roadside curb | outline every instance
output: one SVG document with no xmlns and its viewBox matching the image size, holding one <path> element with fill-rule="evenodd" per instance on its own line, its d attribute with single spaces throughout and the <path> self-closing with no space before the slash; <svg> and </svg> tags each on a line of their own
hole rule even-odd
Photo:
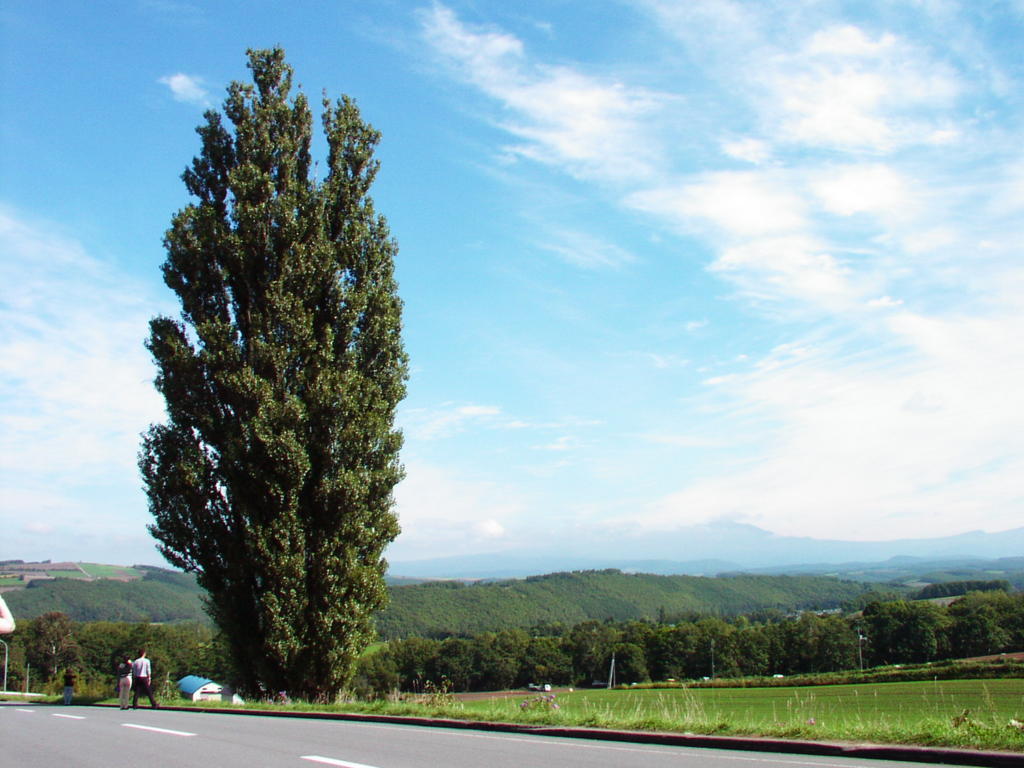
<svg viewBox="0 0 1024 768">
<path fill-rule="evenodd" d="M 1024 754 L 900 745 L 806 741 L 769 738 L 721 736 L 663 732 L 628 731 L 581 727 L 571 727 L 375 714 L 282 711 L 270 709 L 229 709 L 198 707 L 160 706 L 163 710 L 207 714 L 275 717 L 366 722 L 525 734 L 530 735 L 700 748 L 844 757 L 950 765 L 977 766 L 997 768 L 1021 768 L 1024 764 Z M 115 704 L 97 704 L 96 706 L 114 708 Z"/>
</svg>

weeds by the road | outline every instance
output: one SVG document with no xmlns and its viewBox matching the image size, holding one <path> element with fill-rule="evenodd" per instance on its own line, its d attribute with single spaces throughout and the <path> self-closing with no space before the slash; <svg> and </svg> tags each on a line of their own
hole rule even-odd
<svg viewBox="0 0 1024 768">
<path fill-rule="evenodd" d="M 760 736 L 785 739 L 879 743 L 1024 752 L 1024 689 L 1018 680 L 894 684 L 803 689 L 653 690 L 572 691 L 539 697 L 513 696 L 462 702 L 444 690 L 374 701 L 340 700 L 332 706 L 299 702 L 233 705 L 210 702 L 173 702 L 177 705 L 278 711 L 350 713 L 498 722 L 734 736 Z"/>
</svg>

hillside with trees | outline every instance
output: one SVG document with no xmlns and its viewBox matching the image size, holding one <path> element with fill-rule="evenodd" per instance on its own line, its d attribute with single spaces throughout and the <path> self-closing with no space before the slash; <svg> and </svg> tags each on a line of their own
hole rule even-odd
<svg viewBox="0 0 1024 768">
<path fill-rule="evenodd" d="M 60 612 L 75 621 L 152 622 L 157 623 L 193 621 L 208 622 L 202 603 L 202 592 L 191 575 L 165 569 L 140 567 L 144 577 L 130 581 L 103 579 L 87 581 L 75 579 L 59 579 L 31 581 L 25 589 L 5 591 L 5 598 L 17 618 L 31 619 L 52 612 Z"/>
<path fill-rule="evenodd" d="M 856 680 L 867 682 L 997 676 L 1024 678 L 1024 592 L 986 591 L 955 598 L 949 606 L 932 601 L 874 600 L 855 612 L 708 616 L 697 616 L 665 622 L 586 620 L 579 623 L 523 629 L 509 628 L 441 639 L 412 636 L 387 642 L 361 658 L 355 689 L 362 696 L 389 695 L 395 690 L 425 691 L 432 685 L 457 691 L 506 689 L 536 683 L 576 685 L 606 684 L 614 655 L 616 683 L 646 682 L 755 685 L 823 684 Z M 173 681 L 188 673 L 230 683 L 236 676 L 224 647 L 225 640 L 211 626 L 188 621 L 171 624 L 72 621 L 63 613 L 53 611 L 19 621 L 17 631 L 10 636 L 10 689 L 20 691 L 31 668 L 32 689 L 59 693 L 62 669 L 69 667 L 79 670 L 78 695 L 109 697 L 116 660 L 148 647 L 163 699 L 174 697 Z"/>
<path fill-rule="evenodd" d="M 869 585 L 819 576 L 763 576 L 741 575 L 723 578 L 629 574 L 611 569 L 552 574 L 492 583 L 437 582 L 392 588 L 390 607 L 378 617 L 378 632 L 386 639 L 414 636 L 439 638 L 501 629 L 576 624 L 590 619 L 623 621 L 634 619 L 666 620 L 689 615 L 718 615 L 727 616 L 766 611 L 788 612 L 808 609 L 827 610 L 852 602 L 869 590 Z"/>
<path fill-rule="evenodd" d="M 731 616 L 762 612 L 783 613 L 807 609 L 824 610 L 845 606 L 860 606 L 875 598 L 868 585 L 817 576 L 740 576 L 715 578 L 622 573 L 614 569 L 542 575 L 520 580 L 472 584 L 448 581 L 390 585 L 391 605 L 376 617 L 378 633 L 385 639 L 414 636 L 441 637 L 504 629 L 557 625 L 570 626 L 589 619 L 621 621 L 643 619 L 670 621 L 684 616 L 703 615 Z M 132 581 L 55 579 L 31 582 L 27 588 L 5 592 L 5 597 L 18 618 L 31 619 L 57 610 L 75 621 L 183 622 L 190 621 L 210 622 L 203 608 L 203 593 L 192 575 L 159 568 L 142 568 L 143 578 Z"/>
<path fill-rule="evenodd" d="M 785 685 L 795 676 L 817 675 L 813 685 L 842 681 L 845 673 L 856 673 L 866 682 L 990 676 L 1024 677 L 1024 593 L 973 592 L 945 606 L 926 601 L 891 600 L 870 602 L 862 612 L 820 614 L 809 612 L 787 617 L 705 617 L 669 623 L 646 621 L 586 621 L 570 626 L 532 630 L 512 629 L 441 639 L 410 637 L 391 641 L 361 660 L 359 686 L 363 695 L 386 695 L 394 690 L 423 691 L 428 683 L 448 685 L 455 691 L 508 689 L 539 683 L 582 686 L 606 683 L 615 657 L 615 681 L 622 684 L 694 680 L 714 684 L 726 678 L 744 678 L 756 685 Z M 991 656 L 989 664 L 970 659 Z M 931 665 L 907 670 L 907 665 Z"/>
</svg>

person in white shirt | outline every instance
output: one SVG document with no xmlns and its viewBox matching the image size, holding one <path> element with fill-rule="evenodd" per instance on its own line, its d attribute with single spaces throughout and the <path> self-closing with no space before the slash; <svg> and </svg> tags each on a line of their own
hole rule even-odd
<svg viewBox="0 0 1024 768">
<path fill-rule="evenodd" d="M 151 684 L 151 662 L 146 656 L 146 650 L 142 649 L 139 653 L 139 657 L 132 662 L 132 688 L 133 692 L 132 701 L 132 708 L 137 709 L 139 695 L 142 691 L 148 696 L 152 708 L 159 708 L 153 694 Z"/>
<path fill-rule="evenodd" d="M 5 634 L 12 633 L 15 629 L 15 621 L 8 607 L 2 597 L 0 595 L 0 634 Z"/>
</svg>

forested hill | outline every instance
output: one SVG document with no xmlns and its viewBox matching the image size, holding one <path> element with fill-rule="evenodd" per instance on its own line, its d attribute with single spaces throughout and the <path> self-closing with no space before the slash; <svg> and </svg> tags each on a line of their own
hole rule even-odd
<svg viewBox="0 0 1024 768">
<path fill-rule="evenodd" d="M 553 574 L 492 583 L 432 582 L 411 585 L 391 584 L 391 604 L 377 619 L 379 634 L 388 639 L 415 635 L 439 637 L 559 623 L 569 626 L 588 619 L 655 619 L 697 614 L 733 615 L 768 610 L 828 609 L 853 600 L 878 586 L 820 576 L 741 575 L 715 578 L 677 575 L 625 574 L 615 569 Z M 33 582 L 29 588 L 4 592 L 15 616 L 28 619 L 56 610 L 78 621 L 208 621 L 201 602 L 202 593 L 192 575 L 156 568 L 146 568 L 143 578 L 127 582 L 105 579 L 86 582 L 66 578 Z"/>
<path fill-rule="evenodd" d="M 762 576 L 742 575 L 714 578 L 677 575 L 626 574 L 615 569 L 552 574 L 496 583 L 437 582 L 391 588 L 391 606 L 378 618 L 379 633 L 387 639 L 417 635 L 439 637 L 558 623 L 570 625 L 589 619 L 654 619 L 692 614 L 732 615 L 767 610 L 829 609 L 854 600 L 871 589 L 870 585 L 820 576 Z"/>
<path fill-rule="evenodd" d="M 210 621 L 204 611 L 201 598 L 203 594 L 193 575 L 157 568 L 144 568 L 143 578 L 129 581 L 106 579 L 87 581 L 67 578 L 33 581 L 28 588 L 4 592 L 5 598 L 16 617 L 33 618 L 49 612 L 62 612 L 77 621 L 113 621 L 142 622 Z"/>
</svg>

